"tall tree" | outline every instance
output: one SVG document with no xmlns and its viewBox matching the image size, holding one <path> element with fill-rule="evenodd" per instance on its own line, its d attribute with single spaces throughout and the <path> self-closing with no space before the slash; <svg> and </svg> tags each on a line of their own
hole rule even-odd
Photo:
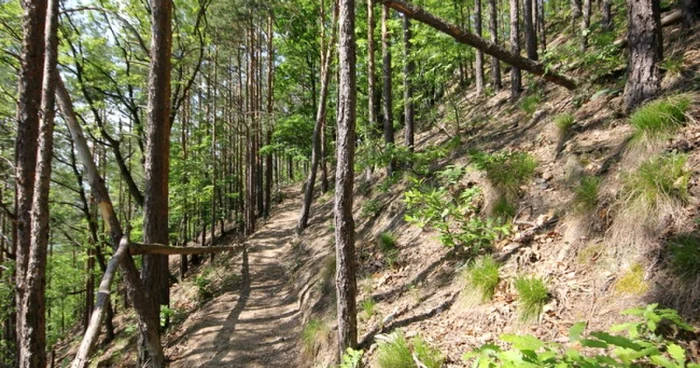
<svg viewBox="0 0 700 368">
<path fill-rule="evenodd" d="M 497 24 L 498 14 L 497 4 L 496 0 L 489 0 L 489 30 L 491 38 L 491 43 L 498 45 L 498 22 Z M 493 86 L 494 91 L 499 91 L 502 87 L 501 75 L 499 59 L 492 55 L 491 60 L 492 88 Z"/>
<path fill-rule="evenodd" d="M 533 8 L 533 0 L 523 0 L 524 11 L 523 18 L 524 20 L 523 24 L 527 54 L 529 59 L 538 60 L 537 47 L 537 36 L 535 26 L 533 22 L 534 17 Z M 511 31 L 512 33 L 513 12 L 512 8 L 510 12 L 511 16 Z M 511 8 L 513 4 L 511 1 Z M 512 34 L 511 36 L 511 43 L 512 41 Z"/>
<path fill-rule="evenodd" d="M 644 101 L 654 96 L 660 88 L 660 80 L 659 63 L 662 59 L 663 51 L 660 15 L 660 5 L 659 0 L 627 0 L 629 25 L 628 34 L 628 77 L 624 92 L 624 97 L 626 109 L 632 109 Z"/>
<path fill-rule="evenodd" d="M 172 0 L 150 0 L 151 14 L 151 57 L 148 82 L 148 97 L 145 160 L 144 223 L 144 243 L 169 244 L 168 216 L 169 212 L 168 206 L 169 186 L 168 180 L 170 160 L 171 68 L 172 31 L 171 27 L 172 11 Z M 164 255 L 144 255 L 143 260 L 142 278 L 144 286 L 145 297 L 153 301 L 154 315 L 159 315 L 159 305 L 169 305 L 169 280 L 168 257 Z M 141 367 L 151 361 L 155 364 L 161 361 L 160 357 L 150 357 L 148 349 L 142 348 L 139 352 L 139 362 Z M 141 346 L 145 347 L 147 336 L 140 333 Z"/>
<path fill-rule="evenodd" d="M 611 12 L 612 4 L 612 0 L 602 0 L 602 13 L 601 26 L 602 30 L 607 31 L 611 30 L 612 28 L 612 17 Z"/>
<path fill-rule="evenodd" d="M 337 157 L 335 202 L 334 206 L 336 247 L 336 285 L 338 332 L 338 351 L 340 358 L 348 348 L 355 348 L 357 343 L 356 274 L 354 235 L 355 229 L 353 214 L 353 194 L 356 106 L 356 48 L 354 32 L 355 28 L 355 0 L 339 0 L 339 70 L 340 74 L 338 95 L 339 101 L 339 108 L 337 116 Z"/>
<path fill-rule="evenodd" d="M 477 49 L 475 59 L 475 77 L 476 91 L 477 95 L 481 95 L 483 93 L 484 85 L 484 69 L 483 65 L 484 61 L 484 55 L 483 50 Z M 482 37 L 482 19 L 481 0 L 475 0 L 475 8 L 474 21 L 475 33 L 478 37 Z"/>
<path fill-rule="evenodd" d="M 392 72 L 391 44 L 389 28 L 389 23 L 390 9 L 385 4 L 382 8 L 382 22 L 381 27 L 382 47 L 383 69 L 383 120 L 384 141 L 387 146 L 394 144 L 394 131 L 393 127 Z M 392 159 L 387 168 L 387 176 L 391 177 L 395 169 L 396 165 L 395 160 Z"/>
<path fill-rule="evenodd" d="M 592 0 L 583 0 L 582 11 L 583 15 L 581 21 L 581 49 L 585 51 L 588 46 L 588 38 L 589 32 L 592 7 Z"/>
<path fill-rule="evenodd" d="M 413 92 L 412 80 L 415 68 L 415 64 L 411 55 L 411 45 L 412 33 L 410 20 L 407 16 L 403 16 L 404 42 L 404 116 L 405 122 L 404 126 L 405 144 L 412 152 L 414 148 L 414 115 Z"/>
<path fill-rule="evenodd" d="M 17 224 L 15 238 L 17 246 L 15 254 L 16 260 L 16 290 L 18 355 L 17 360 L 19 367 L 43 367 L 46 363 L 43 328 L 39 326 L 39 316 L 31 315 L 24 309 L 30 292 L 27 282 L 32 238 L 32 208 L 34 195 L 38 146 L 40 111 L 42 100 L 42 91 L 45 48 L 44 40 L 47 0 L 24 1 L 22 53 L 20 70 L 17 133 L 15 147 L 16 192 L 15 209 Z"/>
<path fill-rule="evenodd" d="M 519 7 L 518 0 L 510 0 L 510 35 L 511 51 L 518 56 L 520 54 L 519 33 Z M 520 93 L 521 89 L 521 71 L 516 67 L 511 67 L 511 100 L 514 101 Z M 525 2 L 529 2 L 529 0 L 524 0 Z"/>
</svg>

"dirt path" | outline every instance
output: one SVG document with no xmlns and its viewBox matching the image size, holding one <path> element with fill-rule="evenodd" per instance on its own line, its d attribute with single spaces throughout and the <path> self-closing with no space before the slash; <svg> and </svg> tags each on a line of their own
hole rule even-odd
<svg viewBox="0 0 700 368">
<path fill-rule="evenodd" d="M 241 272 L 242 284 L 238 290 L 226 292 L 208 303 L 186 322 L 186 328 L 176 345 L 168 346 L 168 352 L 173 361 L 170 366 L 175 368 L 206 367 L 284 367 L 295 366 L 297 353 L 296 344 L 300 329 L 297 295 L 293 288 L 284 262 L 290 251 L 299 204 L 299 196 L 292 196 L 279 205 L 273 212 L 269 222 L 263 225 L 247 242 L 248 248 L 231 266 L 231 272 Z"/>
</svg>

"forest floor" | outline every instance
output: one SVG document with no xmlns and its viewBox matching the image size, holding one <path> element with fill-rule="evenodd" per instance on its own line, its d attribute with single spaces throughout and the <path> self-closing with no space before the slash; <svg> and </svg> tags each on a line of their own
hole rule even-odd
<svg viewBox="0 0 700 368">
<path fill-rule="evenodd" d="M 277 206 L 267 223 L 263 224 L 255 234 L 246 240 L 246 249 L 241 256 L 231 259 L 230 272 L 241 270 L 239 282 L 217 296 L 188 317 L 182 325 L 170 334 L 166 354 L 172 362 L 170 367 L 285 367 L 297 356 L 296 341 L 300 331 L 298 297 L 289 281 L 289 272 L 283 261 L 290 252 L 301 195 L 287 191 L 290 197 Z"/>
</svg>

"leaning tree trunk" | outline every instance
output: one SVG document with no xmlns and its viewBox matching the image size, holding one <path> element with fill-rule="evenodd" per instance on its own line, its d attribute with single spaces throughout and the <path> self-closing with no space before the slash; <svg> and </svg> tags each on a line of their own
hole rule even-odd
<svg viewBox="0 0 700 368">
<path fill-rule="evenodd" d="M 526 48 L 528 57 L 532 60 L 538 60 L 537 47 L 536 30 L 533 21 L 533 0 L 523 0 L 524 10 L 523 16 L 524 20 L 523 24 L 524 28 Z M 513 17 L 513 11 L 511 8 L 511 33 L 513 29 L 512 27 Z M 513 2 L 511 2 L 511 7 L 513 6 Z M 511 36 L 511 43 L 512 41 L 512 34 Z"/>
<path fill-rule="evenodd" d="M 411 152 L 414 150 L 414 115 L 413 92 L 412 80 L 415 70 L 415 66 L 411 54 L 411 48 L 412 34 L 410 20 L 405 14 L 403 18 L 404 38 L 404 115 L 405 122 L 404 126 L 405 144 Z"/>
<path fill-rule="evenodd" d="M 456 25 L 447 22 L 427 12 L 423 9 L 400 0 L 380 0 L 385 4 L 399 12 L 404 14 L 413 19 L 428 25 L 444 33 L 449 35 L 459 42 L 474 47 L 507 63 L 522 70 L 527 71 L 566 88 L 572 90 L 577 87 L 577 82 L 572 78 L 549 69 L 549 70 L 542 64 L 520 56 L 508 51 L 496 44 L 491 43 L 467 31 L 459 29 Z"/>
<path fill-rule="evenodd" d="M 146 129 L 144 215 L 144 243 L 169 244 L 168 215 L 168 185 L 170 145 L 171 73 L 171 60 L 172 32 L 171 28 L 172 4 L 171 0 L 150 0 L 152 15 L 151 61 L 149 69 L 148 98 L 148 121 Z M 146 299 L 153 301 L 151 315 L 159 316 L 159 305 L 169 305 L 169 280 L 168 257 L 161 255 L 145 255 L 143 259 L 142 277 Z M 164 364 L 161 350 L 156 357 L 150 355 L 152 349 L 146 349 L 149 337 L 144 333 L 139 334 L 139 365 L 143 366 L 150 361 L 155 368 Z"/>
<path fill-rule="evenodd" d="M 482 95 L 484 88 L 484 69 L 483 65 L 484 61 L 484 55 L 482 50 L 477 49 L 475 55 L 475 77 L 476 91 L 477 95 Z M 480 38 L 482 37 L 482 19 L 481 0 L 475 0 L 475 7 L 474 24 L 476 36 Z"/>
<path fill-rule="evenodd" d="M 489 0 L 489 29 L 491 37 L 491 41 L 493 44 L 498 45 L 498 40 L 497 5 L 496 0 Z M 492 85 L 494 91 L 499 91 L 502 87 L 500 65 L 499 60 L 496 56 L 491 56 L 491 63 Z"/>
<path fill-rule="evenodd" d="M 662 39 L 659 0 L 628 0 L 628 19 L 629 23 L 628 40 L 629 55 L 628 60 L 628 78 L 624 92 L 625 108 L 630 110 L 656 94 L 660 87 L 660 76 L 658 64 L 662 59 Z"/>
<path fill-rule="evenodd" d="M 325 118 L 331 71 L 330 69 L 332 56 L 333 46 L 335 42 L 336 34 L 334 29 L 330 41 L 327 45 L 323 39 L 322 54 L 321 87 L 316 118 L 312 140 L 312 150 L 311 165 L 308 178 L 305 187 L 305 193 L 299 220 L 297 226 L 297 233 L 299 234 L 307 227 L 311 205 L 313 200 L 313 192 L 318 168 L 321 157 L 322 136 L 321 131 L 323 127 L 323 121 Z M 336 5 L 333 15 L 333 25 L 335 24 L 338 12 Z"/>
<path fill-rule="evenodd" d="M 390 14 L 389 6 L 382 6 L 382 23 L 381 28 L 383 68 L 383 87 L 382 91 L 383 99 L 383 126 L 384 140 L 387 148 L 394 143 L 393 115 L 392 84 L 391 45 L 388 22 Z M 391 177 L 396 167 L 396 161 L 392 159 L 387 168 L 387 176 Z"/>
<path fill-rule="evenodd" d="M 339 90 L 339 105 L 337 125 L 337 151 L 336 188 L 334 209 L 335 219 L 336 254 L 336 276 L 338 335 L 338 358 L 342 357 L 347 348 L 355 348 L 357 344 L 356 282 L 355 271 L 356 267 L 354 237 L 355 229 L 352 210 L 353 201 L 354 159 L 356 106 L 356 48 L 354 35 L 355 25 L 355 0 L 340 0 L 339 35 L 339 69 L 340 73 Z"/>
<path fill-rule="evenodd" d="M 511 51 L 518 56 L 520 54 L 519 35 L 519 7 L 518 0 L 510 0 L 510 35 Z M 513 101 L 519 96 L 521 89 L 521 70 L 515 67 L 511 67 L 511 101 Z M 525 2 L 529 2 L 529 0 L 524 0 Z"/>
</svg>

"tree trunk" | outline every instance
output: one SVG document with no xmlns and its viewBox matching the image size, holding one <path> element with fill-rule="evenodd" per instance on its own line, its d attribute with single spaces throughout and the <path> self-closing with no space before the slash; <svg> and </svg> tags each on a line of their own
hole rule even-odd
<svg viewBox="0 0 700 368">
<path fill-rule="evenodd" d="M 510 37 L 511 51 L 516 55 L 520 55 L 519 34 L 519 7 L 518 0 L 510 0 Z M 519 95 L 521 90 L 521 71 L 516 67 L 511 67 L 511 101 L 515 101 Z M 529 2 L 531 0 L 524 0 L 525 2 Z"/>
<path fill-rule="evenodd" d="M 391 47 L 390 35 L 388 29 L 388 24 L 390 13 L 390 8 L 386 5 L 382 7 L 382 22 L 381 26 L 382 40 L 383 74 L 383 116 L 384 114 L 383 124 L 384 140 L 387 147 L 394 144 L 393 114 L 392 87 L 392 75 L 391 54 L 390 45 Z M 387 168 L 387 176 L 391 177 L 396 167 L 395 160 L 392 159 Z"/>
<path fill-rule="evenodd" d="M 546 33 L 545 14 L 546 4 L 543 0 L 539 0 L 539 5 L 537 15 L 537 27 L 540 37 L 540 45 L 543 52 L 546 51 L 547 42 Z"/>
<path fill-rule="evenodd" d="M 591 0 L 583 0 L 583 6 L 582 10 L 583 14 L 581 24 L 581 48 L 584 52 L 588 46 L 588 37 L 590 25 L 591 11 L 592 9 Z"/>
<path fill-rule="evenodd" d="M 411 54 L 411 45 L 412 33 L 410 19 L 405 15 L 403 20 L 404 36 L 404 116 L 405 122 L 404 126 L 405 140 L 405 144 L 411 152 L 414 150 L 414 117 L 413 90 L 412 81 L 415 70 L 415 66 Z"/>
<path fill-rule="evenodd" d="M 149 70 L 148 97 L 148 123 L 146 129 L 144 212 L 144 243 L 169 244 L 168 217 L 168 186 L 170 142 L 171 74 L 171 60 L 172 32 L 171 28 L 172 4 L 171 0 L 150 0 L 152 21 L 151 60 Z M 161 255 L 144 255 L 141 277 L 143 281 L 145 298 L 151 300 L 152 316 L 158 316 L 160 312 L 159 305 L 169 305 L 169 280 L 168 257 Z M 153 366 L 159 366 L 163 364 L 161 351 L 159 356 L 150 356 L 150 349 L 144 349 L 149 337 L 143 331 L 140 335 L 139 366 L 145 366 L 150 360 Z"/>
<path fill-rule="evenodd" d="M 692 29 L 693 25 L 698 21 L 698 17 L 700 13 L 700 5 L 697 0 L 682 0 L 683 22 L 683 27 L 686 31 Z"/>
<path fill-rule="evenodd" d="M 29 293 L 27 282 L 27 274 L 30 255 L 32 218 L 31 213 L 33 203 L 39 130 L 40 110 L 42 99 L 42 90 L 45 47 L 44 40 L 47 0 L 32 0 L 21 3 L 24 7 L 23 26 L 22 55 L 19 79 L 19 91 L 17 132 L 15 146 L 15 167 L 16 187 L 15 212 L 17 216 L 16 232 L 13 237 L 16 244 L 15 257 L 16 286 L 15 303 L 17 310 L 16 332 L 17 336 L 17 361 L 19 367 L 37 367 L 45 365 L 46 356 L 42 342 L 43 330 L 33 329 L 39 322 L 36 315 L 29 315 L 32 321 L 25 321 L 29 311 L 22 310 Z"/>
<path fill-rule="evenodd" d="M 489 28 L 491 39 L 491 43 L 498 46 L 498 25 L 497 20 L 498 16 L 496 0 L 489 0 L 489 7 L 490 17 Z M 492 54 L 491 62 L 492 86 L 495 92 L 498 92 L 502 87 L 500 66 L 499 59 Z"/>
<path fill-rule="evenodd" d="M 307 227 L 311 205 L 313 200 L 313 193 L 318 166 L 321 159 L 321 139 L 322 137 L 321 132 L 326 114 L 326 108 L 329 89 L 331 71 L 330 68 L 331 64 L 333 47 L 336 37 L 335 26 L 332 33 L 330 41 L 327 45 L 322 37 L 321 84 L 321 88 L 317 107 L 317 111 L 312 140 L 312 149 L 311 166 L 309 170 L 308 177 L 305 187 L 305 193 L 299 220 L 297 224 L 297 233 L 300 234 Z M 334 5 L 333 18 L 332 24 L 335 25 L 338 14 L 338 7 Z"/>
<path fill-rule="evenodd" d="M 660 75 L 658 65 L 662 58 L 662 39 L 659 0 L 628 0 L 628 19 L 629 23 L 628 38 L 628 78 L 624 92 L 625 108 L 630 110 L 646 100 L 656 95 L 660 87 Z"/>
<path fill-rule="evenodd" d="M 484 66 L 483 68 L 484 58 L 483 51 L 477 48 L 475 55 L 475 75 L 476 91 L 477 95 L 482 95 L 484 88 Z M 480 38 L 482 37 L 482 19 L 481 0 L 475 0 L 475 7 L 474 24 L 476 36 Z"/>
<path fill-rule="evenodd" d="M 533 0 L 523 0 L 524 10 L 523 18 L 524 22 L 523 26 L 525 35 L 525 39 L 527 54 L 529 59 L 534 60 L 538 59 L 537 49 L 537 45 L 536 32 L 533 22 Z M 513 11 L 511 8 L 511 33 L 513 29 L 512 23 L 513 21 Z M 511 34 L 511 43 L 513 38 Z M 511 1 L 511 6 L 513 4 Z"/>
<path fill-rule="evenodd" d="M 357 344 L 356 280 L 355 273 L 356 267 L 354 237 L 355 229 L 352 210 L 353 200 L 354 161 L 356 106 L 356 48 L 354 35 L 355 25 L 355 0 L 340 0 L 339 35 L 339 105 L 337 127 L 337 151 L 336 188 L 334 209 L 335 219 L 336 254 L 336 285 L 338 332 L 338 358 L 342 357 L 347 348 L 355 348 Z"/>
<path fill-rule="evenodd" d="M 271 145 L 273 128 L 274 86 L 274 60 L 275 56 L 273 43 L 274 33 L 274 18 L 271 10 L 268 21 L 267 44 L 268 63 L 267 67 L 267 120 L 266 143 L 267 147 Z M 264 217 L 267 218 L 269 216 L 271 208 L 271 198 L 273 174 L 273 163 L 272 152 L 268 152 L 265 156 L 265 200 Z"/>
</svg>

